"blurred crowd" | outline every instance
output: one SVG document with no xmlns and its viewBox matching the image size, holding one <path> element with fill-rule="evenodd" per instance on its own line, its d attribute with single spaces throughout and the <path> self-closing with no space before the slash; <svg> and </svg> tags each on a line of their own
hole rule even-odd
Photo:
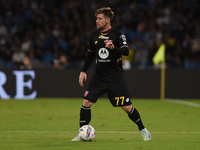
<svg viewBox="0 0 200 150">
<path fill-rule="evenodd" d="M 152 59 L 160 45 L 163 43 L 166 45 L 166 62 L 167 68 L 200 68 L 200 1 L 196 0 L 113 0 L 96 0 L 92 1 L 88 0 L 0 0 L 0 69 L 56 69 L 81 68 L 87 55 L 87 51 L 88 39 L 91 33 L 96 29 L 94 12 L 101 7 L 108 6 L 112 8 L 115 14 L 114 20 L 112 22 L 112 26 L 124 32 L 127 38 L 129 44 L 130 56 L 123 58 L 123 65 L 125 69 L 133 69 L 138 68 L 142 69 L 155 68 Z"/>
</svg>

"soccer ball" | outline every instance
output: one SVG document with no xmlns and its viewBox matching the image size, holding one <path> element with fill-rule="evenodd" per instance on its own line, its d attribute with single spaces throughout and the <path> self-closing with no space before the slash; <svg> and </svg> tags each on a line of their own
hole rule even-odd
<svg viewBox="0 0 200 150">
<path fill-rule="evenodd" d="M 94 140 L 96 133 L 95 129 L 90 125 L 85 125 L 83 126 L 79 129 L 78 135 L 79 137 L 82 141 L 90 141 Z"/>
</svg>

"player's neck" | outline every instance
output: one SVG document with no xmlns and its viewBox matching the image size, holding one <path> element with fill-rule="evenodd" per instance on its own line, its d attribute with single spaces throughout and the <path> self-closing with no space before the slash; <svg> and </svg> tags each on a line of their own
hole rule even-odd
<svg viewBox="0 0 200 150">
<path fill-rule="evenodd" d="M 106 27 L 101 30 L 101 32 L 105 32 L 109 31 L 112 27 L 111 25 L 107 25 Z"/>
</svg>

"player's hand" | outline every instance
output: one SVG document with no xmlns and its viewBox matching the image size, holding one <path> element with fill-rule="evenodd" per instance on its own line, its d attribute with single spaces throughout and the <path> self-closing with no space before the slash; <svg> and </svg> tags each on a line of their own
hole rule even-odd
<svg viewBox="0 0 200 150">
<path fill-rule="evenodd" d="M 110 49 L 114 49 L 114 44 L 113 46 L 112 40 L 105 40 L 104 43 L 106 44 L 105 47 Z"/>
<path fill-rule="evenodd" d="M 87 80 L 87 76 L 85 72 L 80 72 L 79 78 L 79 82 L 80 86 L 84 87 L 82 86 L 84 86 L 83 81 L 83 80 L 86 81 Z"/>
</svg>

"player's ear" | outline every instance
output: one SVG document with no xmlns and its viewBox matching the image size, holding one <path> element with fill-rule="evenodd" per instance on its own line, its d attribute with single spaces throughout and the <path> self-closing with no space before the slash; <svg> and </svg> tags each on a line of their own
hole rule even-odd
<svg viewBox="0 0 200 150">
<path fill-rule="evenodd" d="M 107 23 L 110 23 L 110 18 L 107 17 L 106 20 Z"/>
</svg>

